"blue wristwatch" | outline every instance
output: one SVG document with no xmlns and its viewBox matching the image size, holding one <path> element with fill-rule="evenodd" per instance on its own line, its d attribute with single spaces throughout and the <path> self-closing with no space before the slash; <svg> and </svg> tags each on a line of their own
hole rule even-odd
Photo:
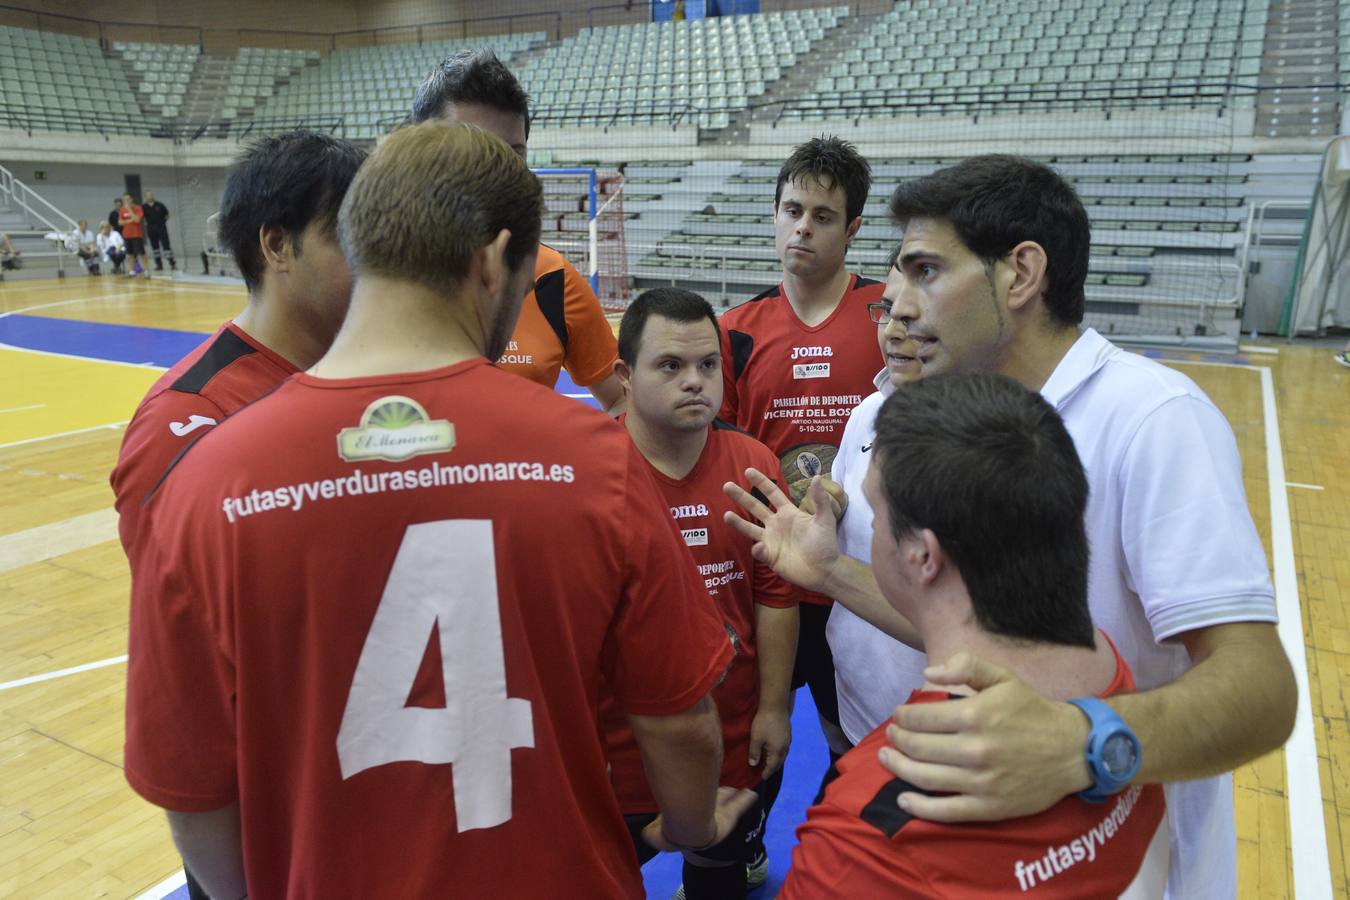
<svg viewBox="0 0 1350 900">
<path fill-rule="evenodd" d="M 1094 803 L 1101 803 L 1124 788 L 1137 773 L 1141 763 L 1141 745 L 1133 732 L 1108 704 L 1097 698 L 1087 697 L 1067 701 L 1079 708 L 1089 719 L 1090 731 L 1086 747 L 1086 760 L 1094 780 L 1092 787 L 1078 794 L 1082 799 Z"/>
</svg>

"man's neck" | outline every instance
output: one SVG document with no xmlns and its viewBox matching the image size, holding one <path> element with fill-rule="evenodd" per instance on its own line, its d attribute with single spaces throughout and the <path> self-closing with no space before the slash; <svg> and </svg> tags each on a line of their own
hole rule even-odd
<svg viewBox="0 0 1350 900">
<path fill-rule="evenodd" d="M 706 446 L 709 431 L 707 427 L 693 431 L 683 431 L 653 428 L 631 409 L 624 419 L 625 425 L 634 444 L 651 465 L 667 477 L 678 480 L 687 476 L 697 464 Z"/>
<path fill-rule="evenodd" d="M 1095 632 L 1096 644 L 1095 649 L 1012 639 L 989 634 L 978 627 L 972 617 L 962 622 L 946 622 L 939 627 L 919 625 L 919 629 L 929 666 L 942 664 L 958 653 L 968 652 L 1011 671 L 1041 694 L 1054 701 L 1099 694 L 1107 688 L 1115 677 L 1116 668 L 1115 655 L 1100 632 Z M 935 686 L 926 682 L 923 688 L 968 694 L 966 689 Z"/>
<path fill-rule="evenodd" d="M 356 281 L 346 318 L 330 349 L 310 369 L 311 374 L 324 378 L 352 378 L 434 370 L 484 356 L 482 330 L 470 304 L 410 281 L 364 276 Z"/>
<path fill-rule="evenodd" d="M 321 357 L 326 348 L 325 341 L 299 322 L 283 297 L 265 286 L 250 294 L 247 306 L 233 319 L 233 323 L 265 347 L 285 359 L 298 369 L 306 369 Z"/>
<path fill-rule="evenodd" d="M 808 280 L 783 272 L 783 287 L 789 303 L 800 320 L 808 327 L 819 325 L 835 311 L 842 299 L 851 277 L 846 268 L 840 267 L 834 274 L 822 280 Z"/>
<path fill-rule="evenodd" d="M 996 373 L 1004 375 L 1017 381 L 1029 390 L 1040 391 L 1060 363 L 1081 335 L 1081 329 L 1075 326 L 1057 327 L 1041 324 L 1032 326 L 1026 335 L 1012 341 L 996 367 Z"/>
</svg>

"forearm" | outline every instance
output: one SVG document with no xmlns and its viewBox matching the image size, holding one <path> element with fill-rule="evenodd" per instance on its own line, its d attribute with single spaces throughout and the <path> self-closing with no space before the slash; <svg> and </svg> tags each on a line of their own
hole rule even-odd
<svg viewBox="0 0 1350 900">
<path fill-rule="evenodd" d="M 626 405 L 626 399 L 621 382 L 616 374 L 612 373 L 604 379 L 588 387 L 588 389 L 604 411 L 615 418 L 624 412 Z"/>
<path fill-rule="evenodd" d="M 641 752 L 648 784 L 664 819 L 664 831 L 671 841 L 686 847 L 701 847 L 709 843 L 715 831 L 714 812 L 722 759 L 721 723 L 711 697 L 705 697 L 689 711 L 672 716 L 628 716 Z"/>
<path fill-rule="evenodd" d="M 1154 690 L 1111 698 L 1108 702 L 1130 726 L 1143 745 L 1141 768 L 1135 781 L 1141 783 L 1169 782 L 1207 777 L 1229 771 L 1281 746 L 1292 730 L 1297 701 L 1294 675 L 1272 624 L 1242 623 L 1205 629 L 1206 634 L 1186 643 L 1197 663 L 1176 681 Z"/>
<path fill-rule="evenodd" d="M 758 710 L 788 711 L 791 692 L 791 681 L 798 639 L 799 612 L 797 607 L 779 608 L 756 604 L 755 609 L 755 635 L 760 685 Z"/>
<path fill-rule="evenodd" d="M 183 813 L 171 811 L 167 813 L 172 836 L 186 867 L 214 900 L 234 900 L 245 897 L 247 893 L 242 852 L 239 808 L 237 803 L 209 813 Z"/>
<path fill-rule="evenodd" d="M 922 643 L 912 624 L 892 607 L 882 594 L 870 566 L 841 553 L 826 576 L 821 592 L 840 603 L 848 610 L 897 640 L 915 649 L 922 650 Z"/>
</svg>

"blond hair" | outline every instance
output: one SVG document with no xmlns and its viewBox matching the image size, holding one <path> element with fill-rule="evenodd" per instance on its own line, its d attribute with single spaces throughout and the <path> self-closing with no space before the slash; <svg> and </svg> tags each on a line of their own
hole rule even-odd
<svg viewBox="0 0 1350 900">
<path fill-rule="evenodd" d="M 354 275 L 371 274 L 415 281 L 439 291 L 453 286 L 467 273 L 474 254 L 505 229 L 511 232 L 505 255 L 507 265 L 514 271 L 539 243 L 543 205 L 539 180 L 502 140 L 474 126 L 431 121 L 399 129 L 380 144 L 354 178 L 339 212 L 338 237 Z"/>
</svg>

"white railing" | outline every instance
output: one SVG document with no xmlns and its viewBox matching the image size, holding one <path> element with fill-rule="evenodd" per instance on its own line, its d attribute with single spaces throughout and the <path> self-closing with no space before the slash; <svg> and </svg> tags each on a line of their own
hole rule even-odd
<svg viewBox="0 0 1350 900">
<path fill-rule="evenodd" d="M 77 222 L 57 208 L 15 176 L 6 168 L 0 165 L 0 194 L 5 198 L 6 202 L 23 210 L 35 221 L 46 227 L 49 231 L 67 233 L 71 231 L 77 226 Z"/>
</svg>

